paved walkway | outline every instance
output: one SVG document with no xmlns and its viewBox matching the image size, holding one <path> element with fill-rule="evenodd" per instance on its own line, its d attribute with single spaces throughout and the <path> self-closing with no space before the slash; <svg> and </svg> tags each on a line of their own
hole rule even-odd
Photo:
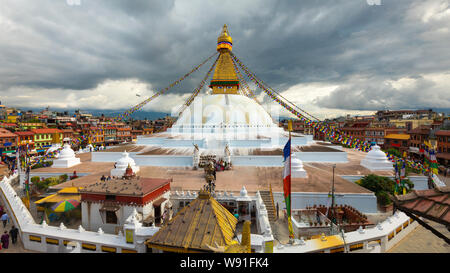
<svg viewBox="0 0 450 273">
<path fill-rule="evenodd" d="M 24 249 L 23 244 L 20 238 L 20 236 L 18 236 L 18 240 L 17 240 L 16 244 L 12 244 L 11 239 L 10 237 L 10 240 L 8 249 L 3 248 L 0 250 L 0 254 L 3 253 L 37 253 L 37 252 Z M 12 222 L 11 219 L 4 229 L 3 224 L 1 221 L 0 226 L 0 231 L 2 235 L 5 231 L 10 231 L 12 226 Z M 5 209 L 5 206 L 0 198 L 0 203 Z M 9 212 L 8 215 L 11 217 Z"/>
</svg>

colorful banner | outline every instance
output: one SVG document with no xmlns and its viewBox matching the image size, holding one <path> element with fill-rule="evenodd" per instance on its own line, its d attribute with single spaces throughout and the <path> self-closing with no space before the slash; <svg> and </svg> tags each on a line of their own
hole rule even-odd
<svg viewBox="0 0 450 273">
<path fill-rule="evenodd" d="M 271 99 L 279 104 L 287 110 L 296 116 L 301 120 L 307 125 L 322 133 L 326 136 L 331 140 L 345 145 L 357 150 L 368 152 L 371 146 L 370 143 L 351 136 L 348 136 L 341 132 L 337 129 L 332 128 L 328 125 L 320 122 L 313 121 L 307 118 L 293 107 L 299 108 L 291 103 L 293 106 L 289 105 L 285 100 L 287 99 L 282 99 L 277 95 L 266 87 L 261 80 L 257 79 L 239 59 L 233 54 L 231 54 L 232 58 L 252 81 L 268 95 Z M 300 109 L 302 111 L 312 117 L 313 116 L 304 111 Z"/>
<path fill-rule="evenodd" d="M 196 71 L 207 62 L 217 54 L 219 52 L 215 52 L 214 54 L 209 57 L 199 65 L 194 68 L 176 81 L 172 83 L 167 87 L 157 92 L 153 95 L 125 112 L 117 117 L 114 118 L 115 121 L 120 121 L 126 118 L 138 110 L 139 110 L 148 103 L 154 99 L 180 83 L 189 76 Z"/>
</svg>

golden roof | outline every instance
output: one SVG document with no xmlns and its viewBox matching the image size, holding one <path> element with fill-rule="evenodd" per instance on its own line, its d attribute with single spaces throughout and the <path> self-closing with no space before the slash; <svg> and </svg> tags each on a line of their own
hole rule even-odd
<svg viewBox="0 0 450 273">
<path fill-rule="evenodd" d="M 392 139 L 408 140 L 410 137 L 410 135 L 408 134 L 389 134 L 385 136 L 385 138 Z"/>
<path fill-rule="evenodd" d="M 235 243 L 233 239 L 236 227 L 237 220 L 233 215 L 206 192 L 201 191 L 198 197 L 176 214 L 177 215 L 149 239 L 145 242 L 149 247 L 171 252 L 214 252 L 209 246 L 227 246 Z"/>
<path fill-rule="evenodd" d="M 57 203 L 61 201 L 68 200 L 74 200 L 81 201 L 81 196 L 79 192 L 80 188 L 81 190 L 83 188 L 73 187 L 69 187 L 62 189 L 56 193 L 43 198 L 35 202 L 34 203 L 38 205 L 41 205 L 45 203 Z"/>
</svg>

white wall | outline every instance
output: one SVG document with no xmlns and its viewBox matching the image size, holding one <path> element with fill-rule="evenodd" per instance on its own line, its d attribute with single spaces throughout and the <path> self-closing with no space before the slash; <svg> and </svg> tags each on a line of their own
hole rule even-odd
<svg viewBox="0 0 450 273">
<path fill-rule="evenodd" d="M 416 221 L 413 222 L 407 215 L 401 212 L 397 211 L 395 215 L 389 217 L 384 221 L 377 224 L 377 226 L 346 233 L 344 234 L 345 238 L 345 249 L 349 251 L 351 245 L 358 244 L 363 244 L 365 248 L 353 252 L 358 253 L 376 253 L 385 252 L 390 249 L 418 226 Z M 316 240 L 311 240 L 301 241 L 296 245 L 281 245 L 273 249 L 275 253 L 302 253 L 322 251 L 326 253 L 330 253 L 330 248 L 321 249 L 317 243 Z M 369 245 L 368 244 L 377 240 L 382 242 Z M 343 247 L 343 244 L 333 248 Z M 402 229 L 398 232 L 396 230 L 398 229 Z M 390 235 L 392 239 L 388 239 Z M 403 226 L 407 224 L 404 228 Z"/>
<path fill-rule="evenodd" d="M 135 231 L 139 240 L 135 240 L 133 244 L 126 243 L 124 235 L 116 235 L 86 231 L 82 229 L 68 229 L 64 227 L 59 227 L 47 226 L 45 222 L 42 225 L 36 224 L 28 209 L 27 209 L 10 184 L 11 180 L 17 177 L 17 175 L 10 177 L 4 177 L 0 182 L 0 197 L 5 205 L 5 208 L 10 215 L 10 219 L 19 230 L 19 235 L 24 245 L 25 249 L 41 252 L 70 252 L 63 244 L 63 240 L 81 243 L 93 244 L 97 246 L 95 252 L 102 252 L 101 247 L 106 246 L 115 248 L 118 253 L 127 250 L 144 252 L 146 248 L 142 246 L 145 238 L 149 238 L 158 231 L 158 228 L 150 227 L 143 227 L 139 228 Z M 47 237 L 58 240 L 58 246 L 52 245 L 46 242 Z M 42 241 L 38 242 L 32 241 L 30 235 L 38 238 Z M 93 252 L 93 251 L 81 249 L 81 252 Z"/>
<path fill-rule="evenodd" d="M 321 162 L 332 163 L 344 163 L 348 162 L 347 154 L 346 152 L 342 152 L 336 151 L 338 152 L 295 152 L 296 157 L 303 161 L 304 162 L 318 162 L 323 163 Z"/>
</svg>

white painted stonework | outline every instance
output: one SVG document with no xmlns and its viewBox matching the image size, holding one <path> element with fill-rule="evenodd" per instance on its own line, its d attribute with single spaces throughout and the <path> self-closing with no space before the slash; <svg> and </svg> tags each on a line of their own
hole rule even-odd
<svg viewBox="0 0 450 273">
<path fill-rule="evenodd" d="M 375 144 L 372 148 L 361 162 L 360 164 L 364 167 L 370 170 L 393 170 L 393 163 L 389 161 L 386 155 L 383 151 L 381 151 L 379 146 Z"/>
<path fill-rule="evenodd" d="M 75 156 L 75 153 L 71 148 L 69 144 L 64 144 L 63 148 L 60 152 L 58 158 L 53 161 L 53 163 L 52 167 L 55 168 L 68 168 L 77 165 L 81 163 L 80 159 Z"/>
<path fill-rule="evenodd" d="M 128 166 L 130 166 L 135 174 L 139 172 L 139 168 L 131 157 L 129 157 L 129 154 L 125 151 L 126 152 L 122 153 L 122 157 L 116 162 L 116 168 L 113 168 L 110 173 L 112 177 L 113 176 L 118 177 L 122 177 L 125 173 L 126 170 Z"/>
<path fill-rule="evenodd" d="M 307 173 L 304 169 L 303 166 L 303 162 L 293 153 L 291 159 L 291 177 L 294 178 L 307 178 Z"/>
</svg>

